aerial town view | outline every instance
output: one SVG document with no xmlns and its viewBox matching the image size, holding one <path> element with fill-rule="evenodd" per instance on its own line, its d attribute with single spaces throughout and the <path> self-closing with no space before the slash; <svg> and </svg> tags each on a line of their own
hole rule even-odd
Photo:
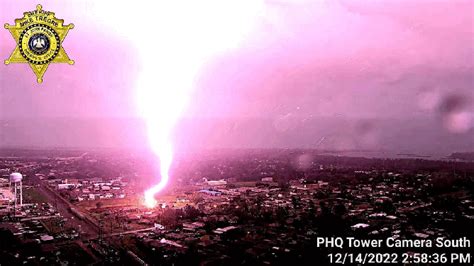
<svg viewBox="0 0 474 266">
<path fill-rule="evenodd" d="M 1 219 L 0 228 L 2 264 L 9 265 L 29 264 L 56 265 L 110 264 L 131 265 L 151 264 L 160 265 L 289 265 L 293 263 L 301 265 L 311 261 L 329 262 L 327 255 L 338 248 L 317 248 L 317 237 L 343 236 L 364 239 L 458 239 L 462 238 L 473 239 L 473 232 L 465 229 L 472 227 L 474 218 L 473 184 L 474 162 L 446 158 L 443 162 L 420 159 L 372 159 L 319 155 L 317 151 L 305 150 L 266 150 L 242 152 L 221 152 L 217 154 L 202 154 L 200 159 L 179 158 L 176 167 L 172 171 L 175 181 L 157 198 L 158 204 L 155 208 L 144 207 L 141 192 L 153 167 L 145 164 L 139 154 L 109 152 L 11 150 L 2 152 L 0 166 L 1 180 Z"/>
<path fill-rule="evenodd" d="M 0 266 L 80 266 L 85 265 L 216 266 L 413 265 L 474 265 L 474 0 L 254 0 L 0 0 L 0 134 Z"/>
</svg>

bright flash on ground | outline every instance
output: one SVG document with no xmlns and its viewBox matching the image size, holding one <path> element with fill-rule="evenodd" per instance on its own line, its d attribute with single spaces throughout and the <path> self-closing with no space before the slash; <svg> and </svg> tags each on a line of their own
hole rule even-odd
<svg viewBox="0 0 474 266">
<path fill-rule="evenodd" d="M 158 183 L 145 191 L 144 202 L 147 207 L 155 207 L 157 203 L 154 196 L 167 185 L 169 178 L 169 170 L 173 160 L 172 131 L 187 105 L 194 87 L 196 75 L 205 62 L 212 57 L 228 50 L 236 48 L 250 31 L 261 13 L 263 5 L 263 0 L 211 0 L 189 1 L 134 1 L 133 8 L 130 3 L 121 3 L 121 1 L 97 1 L 92 4 L 99 10 L 101 17 L 116 27 L 118 33 L 133 42 L 139 52 L 140 60 L 140 67 L 138 80 L 135 85 L 136 95 L 136 102 L 141 116 L 146 122 L 150 146 L 160 163 L 160 178 Z"/>
</svg>

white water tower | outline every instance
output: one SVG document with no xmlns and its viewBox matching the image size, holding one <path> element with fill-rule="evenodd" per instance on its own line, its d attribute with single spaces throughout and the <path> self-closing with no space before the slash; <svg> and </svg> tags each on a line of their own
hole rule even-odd
<svg viewBox="0 0 474 266">
<path fill-rule="evenodd" d="M 16 209 L 18 205 L 21 206 L 22 206 L 22 181 L 23 177 L 21 173 L 15 172 L 10 174 L 10 188 L 11 188 L 15 198 L 14 200 L 14 204 L 15 208 Z"/>
</svg>

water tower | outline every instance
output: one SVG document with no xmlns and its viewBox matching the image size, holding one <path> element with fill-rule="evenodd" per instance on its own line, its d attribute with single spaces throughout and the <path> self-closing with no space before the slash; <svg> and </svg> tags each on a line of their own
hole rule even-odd
<svg viewBox="0 0 474 266">
<path fill-rule="evenodd" d="M 15 172 L 10 174 L 10 188 L 11 188 L 15 198 L 14 200 L 14 204 L 15 210 L 19 204 L 20 207 L 21 205 L 22 207 L 22 181 L 23 177 L 22 174 L 18 173 L 19 172 Z"/>
</svg>

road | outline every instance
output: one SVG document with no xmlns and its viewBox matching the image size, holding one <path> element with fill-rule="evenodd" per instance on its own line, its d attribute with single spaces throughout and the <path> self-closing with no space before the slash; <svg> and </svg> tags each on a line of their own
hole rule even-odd
<svg viewBox="0 0 474 266">
<path fill-rule="evenodd" d="M 46 183 L 41 180 L 33 174 L 32 179 L 33 182 L 39 185 L 37 188 L 39 192 L 43 194 L 48 200 L 48 202 L 52 204 L 63 217 L 67 218 L 66 225 L 77 230 L 80 234 L 80 238 L 75 242 L 82 248 L 97 262 L 97 258 L 89 248 L 84 243 L 98 238 L 99 232 L 99 226 L 92 222 L 86 214 L 82 214 L 87 218 L 81 217 L 70 209 L 75 207 L 73 205 L 59 195 L 59 193 L 48 187 Z M 122 235 L 154 230 L 154 226 L 153 228 L 148 228 L 105 235 L 104 239 L 107 239 L 112 236 Z M 146 265 L 139 257 L 132 253 L 134 255 L 129 254 L 133 259 L 141 264 Z M 116 244 L 106 240 L 108 244 L 112 245 Z"/>
<path fill-rule="evenodd" d="M 52 204 L 63 217 L 67 218 L 66 226 L 72 227 L 79 231 L 81 235 L 81 239 L 89 239 L 97 236 L 99 231 L 97 227 L 92 223 L 90 221 L 81 219 L 78 215 L 72 212 L 70 208 L 74 206 L 62 198 L 58 193 L 50 189 L 43 181 L 33 175 L 32 177 L 35 183 L 39 185 L 38 190 L 40 192 L 48 199 L 48 202 Z"/>
</svg>

